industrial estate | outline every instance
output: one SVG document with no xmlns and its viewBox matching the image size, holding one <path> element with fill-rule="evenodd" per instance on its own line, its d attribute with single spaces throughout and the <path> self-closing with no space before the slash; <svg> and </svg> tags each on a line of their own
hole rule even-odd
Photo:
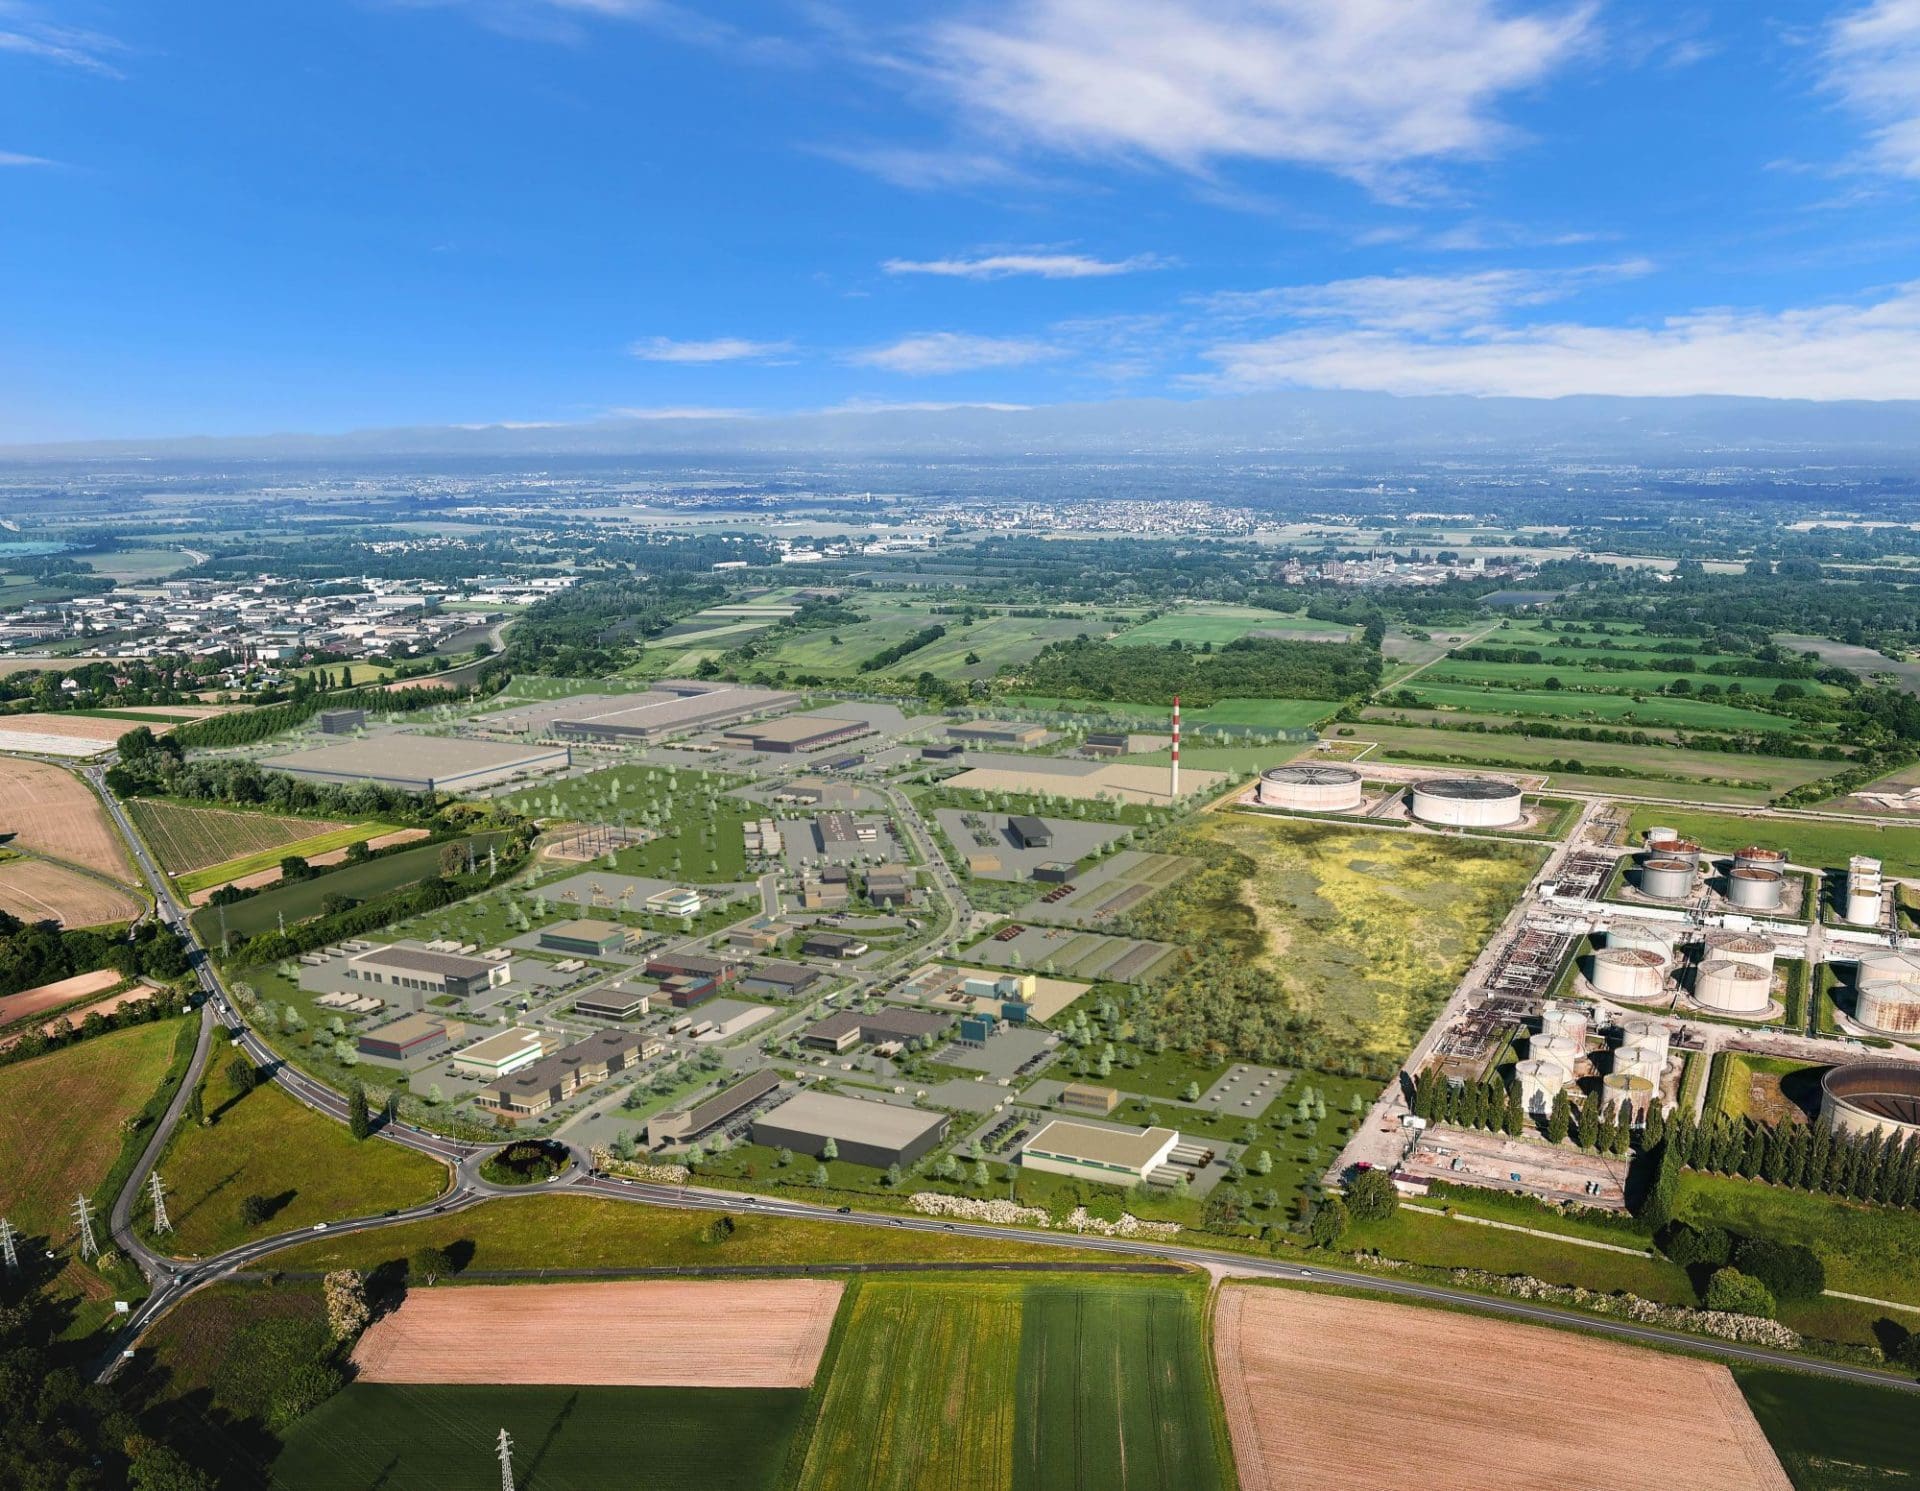
<svg viewBox="0 0 1920 1491">
<path fill-rule="evenodd" d="M 1900 1475 L 1915 1434 L 1850 1428 L 1910 1421 L 1920 1343 L 1920 831 L 1912 792 L 1920 705 L 1873 666 L 1700 619 L 1677 590 L 1545 555 L 1448 577 L 1266 567 L 1257 598 L 1182 598 L 1192 560 L 1143 539 L 1124 599 L 992 568 L 993 530 L 924 539 L 911 513 L 872 530 L 938 563 L 915 577 L 824 542 L 793 584 L 794 539 L 707 517 L 648 528 L 678 567 L 612 571 L 584 534 L 517 571 L 375 586 L 350 543 L 324 608 L 216 527 L 200 545 L 241 556 L 261 617 L 167 657 L 150 629 L 87 662 L 42 651 L 72 618 L 17 631 L 0 730 L 0 1081 L 19 1165 L 0 1181 L 6 1290 L 57 1315 L 46 1360 L 99 1385 L 200 1486 L 916 1486 L 1012 1486 L 1865 1486 L 1819 1467 L 1845 1461 Z M 393 613 L 481 618 L 482 631 L 423 624 L 419 659 L 350 674 L 339 597 L 365 594 Z M 1540 1398 L 1542 1377 L 1588 1383 L 1610 1447 Z M 182 559 L 158 593 L 189 606 L 221 583 Z M 1367 531 L 1323 520 L 1352 557 L 1390 549 Z"/>
</svg>

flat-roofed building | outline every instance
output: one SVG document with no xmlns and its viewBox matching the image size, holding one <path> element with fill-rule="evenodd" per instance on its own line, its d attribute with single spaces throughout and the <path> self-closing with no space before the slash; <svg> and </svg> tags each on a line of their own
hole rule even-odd
<svg viewBox="0 0 1920 1491">
<path fill-rule="evenodd" d="M 851 1012 L 838 1012 L 826 1017 L 805 1029 L 800 1036 L 800 1044 L 840 1054 L 859 1044 L 862 1038 L 861 1016 Z"/>
<path fill-rule="evenodd" d="M 644 904 L 647 910 L 656 914 L 679 916 L 689 916 L 698 915 L 704 907 L 704 900 L 698 891 L 684 887 L 672 887 L 651 894 L 645 898 Z"/>
<path fill-rule="evenodd" d="M 913 871 L 904 867 L 888 866 L 872 870 L 866 875 L 865 887 L 867 899 L 876 906 L 896 906 L 909 904 L 914 896 L 915 882 Z"/>
<path fill-rule="evenodd" d="M 344 977 L 357 985 L 397 995 L 393 1001 L 420 1010 L 429 996 L 465 998 L 474 993 L 507 984 L 511 979 L 511 959 L 482 959 L 397 945 L 377 948 L 350 956 L 343 971 Z"/>
<path fill-rule="evenodd" d="M 618 923 L 602 919 L 573 919 L 559 922 L 541 929 L 538 934 L 538 945 L 543 949 L 593 957 L 602 957 L 622 951 L 627 945 L 628 929 Z"/>
<path fill-rule="evenodd" d="M 1119 1094 L 1115 1089 L 1090 1084 L 1067 1083 L 1056 1098 L 1056 1106 L 1066 1110 L 1101 1117 L 1108 1115 L 1118 1106 Z"/>
<path fill-rule="evenodd" d="M 893 1007 L 884 1007 L 871 1013 L 860 1013 L 862 1039 L 871 1042 L 906 1041 L 939 1035 L 948 1030 L 952 1022 L 952 1016 L 925 1011 L 910 1010 Z"/>
<path fill-rule="evenodd" d="M 395 733 L 324 746 L 261 760 L 260 767 L 311 781 L 339 784 L 374 783 L 416 793 L 471 791 L 519 779 L 566 770 L 571 764 L 570 749 L 564 746 L 531 746 L 453 737 L 438 737 Z"/>
<path fill-rule="evenodd" d="M 1024 1168 L 1123 1185 L 1142 1182 L 1166 1164 L 1181 1139 L 1177 1131 L 1168 1128 L 1126 1129 L 1089 1125 L 1066 1120 L 1053 1120 L 1027 1141 L 1022 1150 L 1021 1163 Z"/>
<path fill-rule="evenodd" d="M 786 754 L 807 753 L 872 733 L 873 727 L 863 721 L 824 716 L 789 716 L 730 729 L 721 738 L 728 745 L 769 753 Z"/>
<path fill-rule="evenodd" d="M 365 709 L 335 709 L 321 711 L 317 717 L 318 728 L 322 734 L 335 735 L 348 735 L 366 726 L 367 716 Z"/>
<path fill-rule="evenodd" d="M 455 1072 L 487 1080 L 502 1077 L 538 1061 L 548 1050 L 548 1041 L 541 1031 L 517 1026 L 494 1034 L 455 1054 L 452 1064 Z"/>
<path fill-rule="evenodd" d="M 1047 738 L 1048 731 L 1045 725 L 1016 721 L 982 720 L 949 725 L 946 732 L 949 740 L 988 745 L 1026 747 L 1039 744 Z"/>
<path fill-rule="evenodd" d="M 673 1143 L 691 1143 L 712 1130 L 735 1119 L 779 1089 L 781 1080 L 773 1070 L 762 1070 L 716 1095 L 691 1106 L 658 1114 L 648 1122 L 648 1142 L 651 1149 Z"/>
<path fill-rule="evenodd" d="M 433 1057 L 446 1050 L 462 1031 L 462 1027 L 425 1014 L 413 1013 L 361 1033 L 356 1040 L 356 1049 L 361 1055 L 396 1062 L 406 1062 Z"/>
<path fill-rule="evenodd" d="M 630 1020 L 650 1014 L 652 998 L 657 992 L 655 986 L 636 984 L 621 980 L 582 995 L 576 1000 L 574 1008 L 577 1013 L 593 1018 L 616 1020 Z"/>
<path fill-rule="evenodd" d="M 1040 818 L 1029 815 L 1018 815 L 1008 818 L 1007 831 L 1014 844 L 1023 849 L 1035 849 L 1051 847 L 1054 837 L 1053 829 Z"/>
<path fill-rule="evenodd" d="M 814 823 L 819 848 L 824 851 L 839 849 L 856 848 L 860 845 L 877 843 L 880 835 L 879 825 L 871 821 L 857 819 L 851 812 L 836 810 L 819 815 Z"/>
<path fill-rule="evenodd" d="M 476 1096 L 480 1104 L 518 1115 L 538 1115 L 567 1100 L 580 1090 L 632 1068 L 662 1051 L 660 1040 L 634 1032 L 608 1030 L 597 1033 L 497 1079 Z"/>
<path fill-rule="evenodd" d="M 831 1139 L 839 1159 L 880 1168 L 909 1165 L 938 1145 L 946 1134 L 948 1116 L 897 1105 L 814 1091 L 802 1091 L 756 1117 L 751 1125 L 753 1142 L 771 1147 L 788 1149 L 818 1157 Z"/>
<path fill-rule="evenodd" d="M 825 976 L 818 970 L 796 962 L 770 961 L 751 966 L 738 981 L 742 990 L 778 998 L 797 998 Z"/>
<path fill-rule="evenodd" d="M 756 714 L 797 706 L 799 695 L 718 681 L 662 679 L 652 683 L 644 694 L 616 699 L 596 699 L 566 710 L 550 721 L 553 733 L 561 737 L 632 743 L 650 742 L 675 734 L 730 725 Z"/>
<path fill-rule="evenodd" d="M 951 761 L 963 758 L 965 751 L 965 745 L 950 742 L 923 745 L 920 752 L 921 759 L 936 761 Z"/>
<path fill-rule="evenodd" d="M 815 932 L 805 938 L 800 949 L 803 956 L 843 959 L 859 958 L 869 950 L 869 943 L 847 934 L 830 932 Z"/>
</svg>

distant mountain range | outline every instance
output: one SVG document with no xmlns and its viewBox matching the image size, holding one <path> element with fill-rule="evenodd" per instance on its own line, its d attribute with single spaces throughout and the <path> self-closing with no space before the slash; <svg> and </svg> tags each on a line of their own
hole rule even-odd
<svg viewBox="0 0 1920 1491">
<path fill-rule="evenodd" d="M 1341 454 L 1722 457 L 1748 462 L 1775 454 L 1800 458 L 1818 454 L 1873 460 L 1920 455 L 1920 401 L 1827 402 L 1726 397 L 1648 398 L 1584 396 L 1545 400 L 1305 391 L 1191 401 L 1144 399 L 1012 409 L 982 405 L 756 416 L 613 418 L 574 424 L 410 427 L 323 434 L 182 437 L 0 446 L 0 460 L 175 459 L 336 459 L 388 456 L 677 455 L 1006 457 L 1234 454 L 1282 458 Z"/>
</svg>

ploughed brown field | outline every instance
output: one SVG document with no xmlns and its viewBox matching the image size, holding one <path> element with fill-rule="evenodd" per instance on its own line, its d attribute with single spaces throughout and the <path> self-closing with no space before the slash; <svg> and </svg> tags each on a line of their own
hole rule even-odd
<svg viewBox="0 0 1920 1491">
<path fill-rule="evenodd" d="M 37 860 L 17 859 L 0 864 L 0 907 L 27 922 L 52 920 L 71 928 L 129 921 L 139 913 L 143 905 L 129 892 L 57 865 Z"/>
<path fill-rule="evenodd" d="M 1639 1486 L 1685 1487 L 1689 1491 L 1792 1491 L 1791 1484 L 1726 1367 L 1559 1330 L 1415 1306 L 1266 1287 L 1228 1286 L 1221 1292 L 1215 1321 L 1215 1354 L 1243 1491 L 1276 1491 L 1309 1485 L 1319 1491 L 1361 1491 L 1418 1486 L 1424 1491 L 1610 1491 Z"/>
<path fill-rule="evenodd" d="M 39 852 L 130 881 L 134 873 L 120 838 L 101 803 L 85 785 L 69 771 L 42 761 L 5 757 L 0 759 L 0 803 L 5 805 L 0 831 L 11 835 L 11 846 Z M 125 726 L 126 722 L 90 721 Z"/>
<path fill-rule="evenodd" d="M 35 713 L 0 716 L 0 734 L 10 733 L 33 734 L 85 741 L 112 743 L 137 726 L 132 721 L 65 713 Z M 149 727 L 155 735 L 165 734 L 174 727 L 164 722 L 154 722 Z"/>
<path fill-rule="evenodd" d="M 505 1286 L 447 1286 L 410 1290 L 401 1308 L 377 1321 L 362 1337 L 352 1356 L 361 1381 L 432 1384 L 526 1384 L 600 1386 L 806 1387 L 813 1381 L 843 1290 L 838 1281 L 780 1280 L 623 1282 Z"/>
<path fill-rule="evenodd" d="M 366 840 L 369 851 L 374 851 L 428 837 L 429 831 L 422 828 L 403 828 Z M 255 889 L 278 883 L 283 878 L 280 866 L 275 866 L 236 878 L 224 884 L 244 889 Z M 309 864 L 318 869 L 346 862 L 348 849 L 342 848 L 306 856 Z M 207 904 L 222 885 L 212 885 L 189 894 L 189 904 L 196 907 Z"/>
<path fill-rule="evenodd" d="M 9 1025 L 45 1011 L 54 1010 L 87 996 L 118 988 L 125 980 L 117 970 L 109 968 L 80 974 L 0 998 L 0 1026 Z"/>
</svg>

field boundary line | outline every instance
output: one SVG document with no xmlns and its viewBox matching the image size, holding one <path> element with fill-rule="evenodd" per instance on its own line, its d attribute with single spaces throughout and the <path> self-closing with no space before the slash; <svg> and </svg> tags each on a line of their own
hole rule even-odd
<svg viewBox="0 0 1920 1491">
<path fill-rule="evenodd" d="M 1652 1257 L 1652 1249 L 1638 1249 L 1477 1216 L 1406 1202 L 1402 1202 L 1408 1210 L 1559 1242 L 1641 1258 Z M 1920 1306 L 1907 1307 L 1920 1310 Z"/>
<path fill-rule="evenodd" d="M 1823 1295 L 1875 1306 L 1914 1313 L 1920 1313 L 1920 1304 L 1899 1302 L 1831 1289 L 1822 1290 Z"/>
</svg>

